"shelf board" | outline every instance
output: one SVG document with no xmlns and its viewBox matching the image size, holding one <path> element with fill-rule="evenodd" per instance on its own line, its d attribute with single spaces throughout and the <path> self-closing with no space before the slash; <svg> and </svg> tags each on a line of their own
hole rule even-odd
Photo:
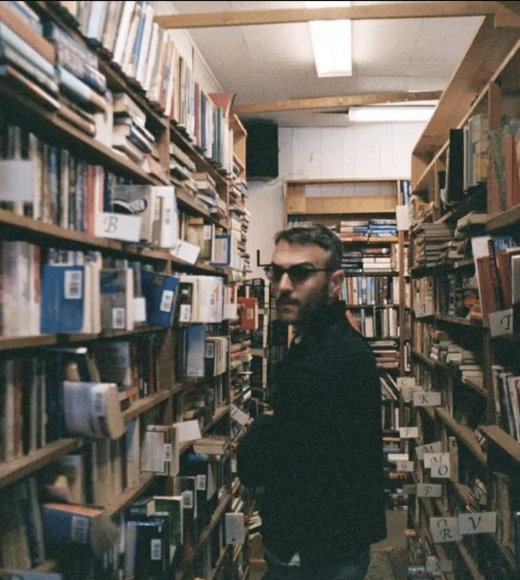
<svg viewBox="0 0 520 580">
<path fill-rule="evenodd" d="M 141 474 L 140 485 L 125 489 L 122 494 L 110 500 L 106 507 L 107 512 L 111 516 L 116 514 L 127 506 L 140 496 L 145 489 L 153 483 L 155 476 L 154 474 Z"/>
<path fill-rule="evenodd" d="M 0 337 L 0 351 L 17 350 L 68 345 L 72 343 L 80 343 L 96 341 L 102 339 L 106 339 L 128 337 L 145 333 L 166 331 L 164 327 L 144 326 L 131 331 L 121 330 L 109 331 L 105 331 L 99 334 L 49 334 L 25 337 Z"/>
<path fill-rule="evenodd" d="M 489 425 L 487 426 L 482 426 L 481 429 L 485 436 L 506 453 L 512 459 L 517 463 L 520 464 L 520 443 L 510 435 L 505 432 L 499 427 L 496 425 Z"/>
<path fill-rule="evenodd" d="M 488 328 L 483 326 L 481 322 L 477 324 L 477 321 L 474 321 L 463 318 L 442 314 L 436 314 L 435 317 L 436 320 L 453 324 L 469 327 L 480 330 L 484 331 L 488 331 Z"/>
<path fill-rule="evenodd" d="M 139 166 L 124 155 L 98 141 L 61 117 L 57 111 L 50 111 L 29 96 L 6 84 L 6 79 L 0 79 L 0 94 L 4 97 L 3 104 L 7 113 L 9 104 L 14 108 L 20 122 L 26 122 L 37 117 L 39 121 L 38 128 L 40 132 L 50 133 L 66 147 L 70 142 L 74 146 L 81 146 L 81 155 L 91 162 L 96 163 L 102 163 L 106 168 L 129 176 L 142 182 L 160 185 L 160 181 L 150 175 Z"/>
<path fill-rule="evenodd" d="M 469 449 L 482 465 L 487 466 L 487 458 L 486 454 L 482 449 L 475 436 L 472 428 L 464 425 L 459 425 L 447 411 L 440 407 L 436 407 L 436 413 L 442 420 L 466 446 Z"/>
<path fill-rule="evenodd" d="M 486 223 L 486 230 L 489 234 L 498 230 L 506 229 L 517 225 L 520 218 L 520 204 L 510 209 L 496 215 L 488 219 Z"/>
<path fill-rule="evenodd" d="M 83 440 L 79 438 L 67 438 L 56 441 L 49 444 L 44 447 L 33 452 L 28 455 L 0 465 L 0 489 L 9 485 L 22 478 L 27 476 L 52 463 L 61 457 L 79 449 L 83 444 Z"/>
<path fill-rule="evenodd" d="M 412 356 L 421 361 L 421 363 L 431 367 L 435 367 L 435 362 L 418 351 L 414 350 L 411 351 Z"/>
<path fill-rule="evenodd" d="M 231 503 L 232 499 L 231 494 L 227 494 L 221 501 L 220 504 L 215 511 L 210 522 L 202 532 L 199 537 L 199 540 L 190 556 L 182 563 L 176 576 L 180 580 L 184 580 L 190 571 L 193 561 L 199 554 L 206 544 L 212 533 L 226 512 Z"/>
<path fill-rule="evenodd" d="M 130 243 L 117 240 L 106 239 L 71 230 L 52 224 L 45 223 L 41 221 L 18 215 L 11 211 L 0 209 L 0 222 L 2 229 L 15 232 L 23 232 L 25 239 L 42 246 L 42 238 L 49 243 L 54 243 L 63 246 L 85 247 L 119 253 L 149 260 L 171 261 L 172 258 L 168 250 L 156 250 L 145 247 L 140 247 Z"/>
<path fill-rule="evenodd" d="M 132 402 L 132 404 L 128 409 L 123 412 L 123 417 L 126 422 L 137 417 L 160 404 L 161 402 L 165 401 L 172 396 L 173 392 L 169 390 L 163 390 L 154 394 Z"/>
</svg>

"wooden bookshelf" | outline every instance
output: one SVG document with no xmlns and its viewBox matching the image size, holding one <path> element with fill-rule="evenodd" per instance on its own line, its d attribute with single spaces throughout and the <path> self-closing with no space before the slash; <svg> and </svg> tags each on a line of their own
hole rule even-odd
<svg viewBox="0 0 520 580">
<path fill-rule="evenodd" d="M 97 125 L 86 110 L 78 112 L 69 105 L 73 99 L 62 91 L 56 96 L 5 78 L 0 79 L 0 127 L 20 127 L 21 132 L 33 134 L 38 141 L 38 148 L 31 152 L 48 182 L 44 193 L 35 191 L 34 200 L 44 206 L 43 195 L 57 195 L 44 221 L 21 214 L 19 206 L 12 212 L 5 203 L 0 210 L 0 243 L 13 240 L 30 243 L 42 248 L 42 264 L 48 249 L 81 262 L 86 253 L 100 253 L 104 263 L 138 263 L 161 274 L 183 273 L 217 276 L 229 285 L 228 278 L 240 283 L 246 272 L 216 267 L 202 260 L 193 264 L 175 257 L 169 249 L 156 248 L 150 244 L 130 243 L 82 233 L 86 223 L 71 230 L 56 224 L 68 224 L 71 215 L 60 214 L 61 176 L 56 173 L 55 186 L 51 193 L 53 170 L 43 152 L 52 147 L 59 151 L 65 150 L 75 169 L 78 162 L 101 166 L 113 181 L 109 186 L 103 182 L 99 190 L 103 208 L 110 207 L 111 187 L 116 183 L 157 186 L 170 185 L 170 144 L 174 144 L 187 156 L 186 165 L 208 174 L 216 184 L 217 194 L 228 206 L 224 217 L 217 218 L 198 202 L 181 183 L 175 182 L 175 205 L 181 214 L 203 218 L 204 223 L 224 232 L 229 230 L 231 193 L 234 179 L 245 177 L 247 135 L 238 117 L 214 127 L 221 147 L 214 160 L 204 154 L 194 122 L 183 125 L 172 115 L 165 115 L 165 103 L 153 102 L 130 70 L 113 61 L 113 54 L 103 46 L 95 46 L 84 37 L 74 16 L 58 3 L 37 0 L 29 3 L 37 15 L 57 25 L 94 59 L 111 93 L 124 92 L 142 113 L 146 130 L 153 136 L 153 158 L 158 164 L 154 176 L 146 162 L 141 165 L 88 133 L 89 127 Z M 170 425 L 182 419 L 183 398 L 192 386 L 189 381 L 175 382 L 174 361 L 180 330 L 174 323 L 177 319 L 172 311 L 172 325 L 166 328 L 148 325 L 136 326 L 134 330 L 112 330 L 94 334 L 82 333 L 15 336 L 0 335 L 0 362 L 33 358 L 44 361 L 49 348 L 85 346 L 87 351 L 94 345 L 106 341 L 139 341 L 145 333 L 157 339 L 149 351 L 143 349 L 132 363 L 142 374 L 131 379 L 146 387 L 153 378 L 152 393 L 136 400 L 122 414 L 126 423 L 138 418 L 139 440 L 149 424 Z M 93 461 L 96 447 L 89 438 L 65 437 L 46 444 L 44 440 L 48 433 L 41 434 L 41 448 L 26 453 L 27 442 L 17 442 L 16 458 L 8 457 L 0 445 L 0 489 L 15 486 L 24 478 L 33 477 L 38 481 L 61 458 L 79 451 L 85 462 L 85 482 L 88 495 L 95 495 L 93 482 L 96 478 Z M 136 500 L 147 494 L 163 493 L 167 487 L 163 478 L 142 471 L 138 484 L 107 500 L 106 512 L 115 520 Z M 217 379 L 204 377 L 205 388 L 212 388 L 221 395 L 220 407 L 203 430 L 205 434 L 213 432 L 230 436 L 230 368 Z M 233 497 L 226 493 L 219 501 L 210 523 L 197 539 L 194 557 L 204 556 L 205 545 L 223 535 L 224 515 L 230 508 Z M 226 457 L 218 474 L 220 495 L 228 486 L 231 475 L 231 460 Z M 230 548 L 225 548 L 213 572 L 214 578 L 228 574 Z M 87 213 L 87 185 L 83 183 L 75 208 L 81 216 Z M 226 319 L 211 327 L 211 333 L 230 339 L 230 323 Z M 60 561 L 45 560 L 37 569 L 42 572 L 60 569 Z M 180 563 L 183 579 L 192 580 L 192 559 Z M 6 401 L 7 375 L 1 368 L 0 399 Z M 72 122 L 74 115 L 64 116 L 70 108 L 84 121 L 85 132 Z M 185 98 L 190 87 L 181 85 L 171 92 Z M 223 140 L 233 138 L 234 149 L 224 151 Z M 233 198 L 236 205 L 244 204 L 243 195 Z M 0 438 L 4 445 L 4 427 L 0 427 Z M 56 172 L 62 160 L 57 153 Z M 123 437 L 118 454 L 127 442 Z M 0 425 L 8 424 L 2 415 Z M 189 82 L 200 81 L 192 75 Z M 233 159 L 237 168 L 233 174 Z M 5 290 L 0 279 L 0 290 Z"/>
</svg>

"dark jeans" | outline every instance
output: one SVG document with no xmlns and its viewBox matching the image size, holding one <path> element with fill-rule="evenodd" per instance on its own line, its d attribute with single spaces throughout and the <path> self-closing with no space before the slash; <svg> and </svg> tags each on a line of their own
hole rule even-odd
<svg viewBox="0 0 520 580">
<path fill-rule="evenodd" d="M 370 556 L 370 551 L 367 549 L 351 555 L 345 561 L 338 563 L 324 564 L 316 568 L 308 568 L 296 566 L 276 566 L 272 564 L 267 560 L 267 571 L 261 580 L 363 580 L 369 566 Z"/>
</svg>

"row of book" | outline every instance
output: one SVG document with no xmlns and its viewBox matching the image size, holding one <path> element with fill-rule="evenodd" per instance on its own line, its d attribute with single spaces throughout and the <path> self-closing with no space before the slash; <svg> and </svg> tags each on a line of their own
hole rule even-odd
<svg viewBox="0 0 520 580">
<path fill-rule="evenodd" d="M 348 305 L 390 305 L 399 303 L 400 299 L 399 286 L 399 278 L 394 276 L 375 276 L 366 275 L 364 276 L 350 276 L 345 278 L 343 283 L 342 296 Z M 409 298 L 409 283 L 405 282 L 408 293 Z M 409 305 L 409 299 L 406 303 Z"/>
</svg>

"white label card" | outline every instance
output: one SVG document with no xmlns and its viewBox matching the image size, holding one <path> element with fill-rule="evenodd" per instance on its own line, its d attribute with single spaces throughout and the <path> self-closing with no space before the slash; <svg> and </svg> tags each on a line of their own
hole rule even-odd
<svg viewBox="0 0 520 580">
<path fill-rule="evenodd" d="M 435 543 L 444 543 L 461 540 L 458 526 L 458 518 L 432 517 L 430 519 L 430 527 L 432 538 Z"/>
<path fill-rule="evenodd" d="M 459 514 L 458 518 L 459 520 L 459 528 L 460 534 L 466 535 L 484 533 L 496 533 L 496 512 L 479 512 L 477 513 Z"/>
<path fill-rule="evenodd" d="M 453 573 L 453 562 L 450 560 L 432 560 L 428 559 L 425 564 L 426 572 L 434 572 Z"/>
<path fill-rule="evenodd" d="M 440 406 L 441 404 L 442 397 L 440 392 L 430 391 L 424 391 L 420 392 L 413 392 L 413 405 L 417 407 L 418 406 Z"/>
<path fill-rule="evenodd" d="M 417 426 L 412 426 L 410 427 L 403 427 L 399 428 L 399 434 L 400 438 L 404 439 L 411 438 L 418 438 L 419 436 L 419 431 Z"/>
<path fill-rule="evenodd" d="M 424 392 L 424 390 L 422 386 L 417 385 L 415 386 L 404 386 L 401 390 L 401 396 L 404 402 L 411 402 L 413 397 L 414 393 L 420 393 Z"/>
<path fill-rule="evenodd" d="M 432 478 L 442 478 L 449 479 L 451 472 L 450 465 L 436 464 L 432 464 L 430 473 Z"/>
<path fill-rule="evenodd" d="M 416 383 L 415 382 L 415 377 L 397 377 L 396 381 L 398 389 L 401 390 L 406 387 L 415 387 Z"/>
<path fill-rule="evenodd" d="M 438 498 L 442 497 L 442 484 L 426 483 L 418 483 L 416 486 L 416 495 L 419 497 L 423 497 L 428 498 L 433 497 Z"/>
<path fill-rule="evenodd" d="M 416 447 L 417 458 L 421 461 L 423 460 L 424 453 L 442 453 L 442 444 L 439 440 L 438 442 L 434 442 L 422 445 Z"/>
<path fill-rule="evenodd" d="M 397 471 L 408 472 L 413 472 L 414 470 L 414 463 L 411 461 L 398 461 L 396 465 L 396 467 Z"/>
<path fill-rule="evenodd" d="M 231 405 L 231 409 L 230 414 L 231 414 L 231 418 L 241 425 L 243 426 L 249 422 L 250 418 L 249 414 L 243 411 L 235 405 Z"/>
<path fill-rule="evenodd" d="M 170 312 L 172 308 L 174 293 L 172 290 L 164 290 L 162 293 L 160 306 L 160 310 L 163 312 Z"/>
<path fill-rule="evenodd" d="M 490 332 L 491 336 L 495 337 L 514 333 L 513 332 L 513 309 L 508 309 L 495 312 L 489 314 Z"/>
<path fill-rule="evenodd" d="M 114 239 L 131 242 L 140 242 L 141 217 L 129 215 L 103 212 L 96 213 L 95 230 L 95 236 L 105 238 Z"/>
<path fill-rule="evenodd" d="M 449 453 L 436 453 L 424 452 L 423 455 L 424 467 L 430 469 L 432 466 L 432 464 L 436 464 L 449 465 L 450 461 L 450 457 Z"/>
</svg>

